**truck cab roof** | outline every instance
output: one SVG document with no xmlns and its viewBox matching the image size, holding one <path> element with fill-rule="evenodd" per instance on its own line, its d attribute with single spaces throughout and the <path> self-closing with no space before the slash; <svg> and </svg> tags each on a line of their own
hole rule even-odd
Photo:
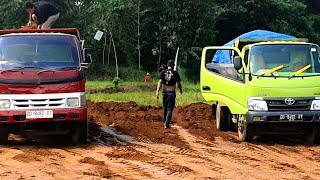
<svg viewBox="0 0 320 180">
<path fill-rule="evenodd" d="M 29 33 L 61 33 L 73 35 L 76 36 L 80 41 L 80 36 L 79 31 L 75 28 L 56 28 L 54 29 L 16 29 L 4 30 L 0 30 L 0 36 L 3 35 L 12 34 Z"/>
</svg>

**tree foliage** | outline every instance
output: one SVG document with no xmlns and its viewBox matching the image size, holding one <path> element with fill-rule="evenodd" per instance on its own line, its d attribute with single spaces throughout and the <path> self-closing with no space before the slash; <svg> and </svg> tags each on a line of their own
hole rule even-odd
<svg viewBox="0 0 320 180">
<path fill-rule="evenodd" d="M 184 68 L 187 75 L 194 80 L 198 79 L 201 51 L 204 46 L 215 45 L 222 45 L 240 34 L 257 29 L 261 29 L 284 33 L 299 37 L 309 38 L 311 42 L 320 43 L 319 27 L 320 19 L 320 4 L 318 0 L 271 0 L 267 1 L 255 0 L 166 0 L 159 1 L 155 0 L 67 0 L 63 1 L 57 0 L 48 0 L 58 6 L 61 11 L 61 16 L 54 27 L 77 27 L 81 34 L 81 38 L 85 39 L 86 45 L 94 49 L 94 63 L 92 67 L 95 73 L 102 71 L 108 71 L 114 67 L 114 56 L 110 41 L 110 31 L 112 34 L 120 66 L 138 68 L 154 73 L 159 67 L 170 59 L 174 59 L 176 50 L 180 46 L 179 66 Z M 27 14 L 22 7 L 24 0 L 1 0 L 0 5 L 0 29 L 18 28 L 27 23 Z M 97 30 L 105 31 L 103 40 L 97 41 L 92 38 Z"/>
</svg>

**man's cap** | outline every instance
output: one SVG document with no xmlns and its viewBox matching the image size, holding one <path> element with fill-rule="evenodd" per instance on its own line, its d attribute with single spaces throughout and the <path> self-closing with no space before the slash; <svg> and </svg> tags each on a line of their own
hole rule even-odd
<svg viewBox="0 0 320 180">
<path fill-rule="evenodd" d="M 34 5 L 31 1 L 27 1 L 26 3 L 25 1 L 23 8 L 26 9 L 30 9 L 34 7 Z"/>
<path fill-rule="evenodd" d="M 173 60 L 170 60 L 167 62 L 167 66 L 171 67 L 175 66 L 174 61 Z"/>
</svg>

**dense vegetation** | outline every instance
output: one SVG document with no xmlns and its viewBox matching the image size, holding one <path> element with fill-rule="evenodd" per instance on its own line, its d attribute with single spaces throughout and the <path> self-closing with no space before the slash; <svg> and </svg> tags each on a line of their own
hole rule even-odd
<svg viewBox="0 0 320 180">
<path fill-rule="evenodd" d="M 80 31 L 82 38 L 86 40 L 86 45 L 94 50 L 94 62 L 91 67 L 91 76 L 110 79 L 115 76 L 114 60 L 115 56 L 112 44 L 113 39 L 120 68 L 120 78 L 132 78 L 141 76 L 141 71 L 156 72 L 158 68 L 168 60 L 174 58 L 176 49 L 180 46 L 179 66 L 183 68 L 189 79 L 197 80 L 199 75 L 199 59 L 202 47 L 210 45 L 222 45 L 240 34 L 257 29 L 264 29 L 288 34 L 299 37 L 307 37 L 311 42 L 320 43 L 320 0 L 270 0 L 266 1 L 254 0 L 137 0 L 47 0 L 54 3 L 62 10 L 61 17 L 54 27 L 77 27 Z M 0 5 L 0 29 L 17 28 L 27 23 L 27 14 L 22 8 L 23 0 L 1 0 Z M 106 33 L 102 40 L 97 42 L 93 37 L 98 29 Z"/>
</svg>

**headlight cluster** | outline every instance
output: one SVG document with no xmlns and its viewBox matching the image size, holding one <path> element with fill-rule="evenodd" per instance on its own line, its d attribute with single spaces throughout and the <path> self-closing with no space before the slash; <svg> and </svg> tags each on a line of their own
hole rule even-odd
<svg viewBox="0 0 320 180">
<path fill-rule="evenodd" d="M 78 107 L 80 105 L 79 98 L 78 97 L 74 97 L 72 98 L 68 98 L 67 101 L 67 106 L 72 107 Z"/>
<path fill-rule="evenodd" d="M 86 95 L 81 95 L 79 99 L 79 97 L 75 97 L 69 98 L 67 100 L 67 106 L 70 107 L 80 107 L 78 106 L 82 107 L 86 107 Z"/>
<path fill-rule="evenodd" d="M 268 107 L 266 101 L 265 101 L 261 98 L 262 99 L 254 98 L 248 98 L 248 110 L 255 111 L 268 111 Z"/>
<path fill-rule="evenodd" d="M 0 109 L 9 109 L 11 105 L 10 100 L 6 99 L 2 99 L 1 101 L 0 99 Z"/>
<path fill-rule="evenodd" d="M 87 106 L 86 99 L 86 95 L 84 94 L 85 95 L 81 95 L 80 98 L 80 103 L 81 107 L 86 107 Z"/>
<path fill-rule="evenodd" d="M 311 110 L 320 110 L 320 100 L 313 100 L 311 106 Z"/>
</svg>

